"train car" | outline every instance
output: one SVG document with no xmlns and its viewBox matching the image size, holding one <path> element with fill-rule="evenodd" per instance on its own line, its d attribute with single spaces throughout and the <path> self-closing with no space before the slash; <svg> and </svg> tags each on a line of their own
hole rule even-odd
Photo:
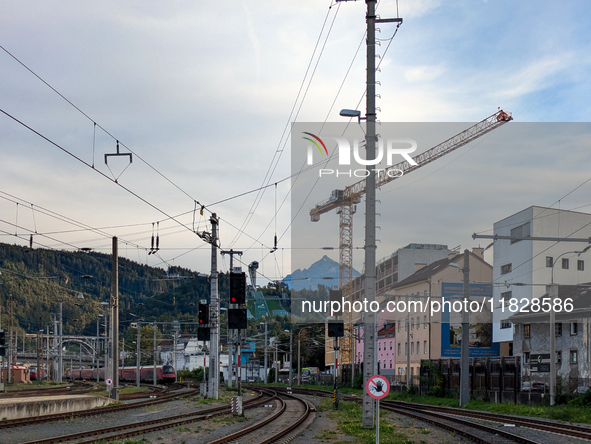
<svg viewBox="0 0 591 444">
<path fill-rule="evenodd" d="M 29 366 L 30 375 L 30 379 L 31 381 L 36 380 L 38 379 L 38 373 L 39 373 L 39 380 L 40 380 L 44 377 L 43 368 L 41 368 L 39 372 L 38 371 L 36 366 L 31 366 L 30 368 Z"/>
<path fill-rule="evenodd" d="M 280 369 L 278 373 L 278 382 L 289 382 L 290 369 Z"/>
<path fill-rule="evenodd" d="M 105 380 L 105 367 L 97 369 L 74 369 L 66 371 L 66 377 L 73 379 L 97 380 L 97 370 L 99 380 Z M 176 373 L 174 367 L 169 365 L 156 366 L 156 382 L 162 384 L 174 383 L 176 378 Z M 136 377 L 137 367 L 125 367 L 119 369 L 119 380 L 122 382 L 136 382 Z M 154 383 L 154 377 L 153 366 L 142 366 L 140 369 L 140 382 L 149 383 Z"/>
</svg>

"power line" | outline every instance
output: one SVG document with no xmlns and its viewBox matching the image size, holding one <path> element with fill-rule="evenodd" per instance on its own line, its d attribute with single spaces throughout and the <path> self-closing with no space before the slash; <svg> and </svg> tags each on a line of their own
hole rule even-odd
<svg viewBox="0 0 591 444">
<path fill-rule="evenodd" d="M 180 191 L 196 203 L 200 203 L 197 200 L 166 176 L 154 167 L 138 154 L 132 150 L 118 139 L 106 129 L 98 123 L 66 97 L 15 56 L 0 44 L 0 48 L 7 54 L 53 91 L 90 121 L 93 123 L 94 131 L 96 131 L 96 127 L 100 128 L 101 130 L 128 150 L 146 165 Z M 93 164 L 89 166 L 94 170 L 94 136 L 93 139 Z M 202 206 L 202 210 L 207 208 Z M 115 181 L 117 183 L 116 178 Z"/>
<path fill-rule="evenodd" d="M 85 161 L 66 149 L 40 133 L 20 120 L 10 114 L 2 109 L 0 109 L 1 112 L 30 131 L 64 152 L 99 174 L 120 187 L 155 210 L 164 215 L 168 219 L 172 220 L 189 231 L 195 234 L 203 240 L 207 242 L 204 238 L 202 234 L 195 232 L 189 227 L 182 223 L 177 219 L 139 195 L 133 191 L 102 172 L 94 168 Z"/>
</svg>

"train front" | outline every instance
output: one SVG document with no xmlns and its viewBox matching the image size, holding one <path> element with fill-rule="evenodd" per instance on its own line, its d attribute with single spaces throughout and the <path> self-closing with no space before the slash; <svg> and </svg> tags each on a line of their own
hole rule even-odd
<svg viewBox="0 0 591 444">
<path fill-rule="evenodd" d="M 162 379 L 165 384 L 170 383 L 174 383 L 176 378 L 175 370 L 173 366 L 168 365 L 164 365 L 162 369 L 163 370 Z"/>
</svg>

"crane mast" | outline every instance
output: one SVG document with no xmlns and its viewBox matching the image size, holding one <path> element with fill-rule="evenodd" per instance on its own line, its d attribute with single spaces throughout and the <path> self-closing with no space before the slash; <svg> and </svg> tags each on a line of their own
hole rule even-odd
<svg viewBox="0 0 591 444">
<path fill-rule="evenodd" d="M 363 179 L 341 190 L 334 190 L 328 200 L 318 204 L 310 212 L 312 222 L 319 221 L 320 215 L 336 209 L 339 216 L 339 284 L 345 298 L 350 298 L 353 292 L 351 287 L 352 283 L 353 217 L 356 210 L 356 204 L 360 202 L 362 196 L 366 191 L 366 181 Z M 513 119 L 510 112 L 499 111 L 477 123 L 467 129 L 424 152 L 412 158 L 418 165 L 410 165 L 407 160 L 380 170 L 376 174 L 376 189 L 392 181 L 440 158 L 498 128 Z M 353 364 L 352 349 L 352 314 L 348 313 L 345 324 L 345 336 L 342 341 L 341 352 L 341 363 Z M 389 173 L 396 170 L 400 171 L 404 174 L 389 175 Z"/>
</svg>

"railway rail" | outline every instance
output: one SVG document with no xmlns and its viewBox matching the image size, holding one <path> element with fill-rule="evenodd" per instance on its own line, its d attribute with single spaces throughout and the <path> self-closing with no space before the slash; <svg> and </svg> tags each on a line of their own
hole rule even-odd
<svg viewBox="0 0 591 444">
<path fill-rule="evenodd" d="M 226 405 L 168 417 L 105 428 L 92 430 L 83 432 L 44 439 L 40 439 L 21 444 L 42 444 L 65 443 L 74 441 L 78 444 L 88 444 L 100 442 L 125 439 L 133 436 L 146 434 L 169 428 L 181 426 L 190 423 L 209 419 L 213 417 L 230 413 L 230 405 Z M 244 408 L 254 408 L 270 400 L 272 396 L 259 391 L 256 398 L 249 400 L 244 403 Z"/>
<path fill-rule="evenodd" d="M 591 440 L 591 427 L 551 422 L 547 420 L 506 415 L 448 407 L 411 403 L 396 401 L 383 400 L 379 403 L 381 408 L 422 420 L 446 429 L 463 435 L 477 442 L 486 443 L 491 441 L 485 437 L 487 433 L 493 433 L 515 442 L 528 443 L 534 443 L 535 441 L 508 432 L 499 427 L 493 427 L 475 423 L 474 419 L 519 427 L 523 427 L 539 431 L 549 432 L 569 437 Z M 332 397 L 334 393 L 327 391 L 312 389 L 292 388 L 293 393 L 298 393 L 306 395 Z M 358 397 L 342 395 L 341 399 L 358 402 L 362 402 Z M 481 430 L 479 434 L 469 431 L 467 427 L 475 427 Z M 456 427 L 451 423 L 457 423 L 462 427 Z M 475 435 L 471 437 L 467 435 Z"/>
<path fill-rule="evenodd" d="M 10 390 L 0 394 L 0 399 L 24 398 L 28 397 L 47 396 L 51 396 L 73 394 L 80 394 L 87 393 L 95 389 L 94 384 L 88 383 L 76 382 L 67 386 L 35 388 L 31 388 L 16 390 Z"/>
<path fill-rule="evenodd" d="M 209 444 L 223 444 L 228 442 L 250 444 L 269 444 L 287 435 L 303 423 L 315 409 L 309 402 L 298 397 L 288 394 L 278 394 L 274 391 L 262 390 L 274 398 L 279 404 L 277 411 L 269 417 L 255 424 L 225 437 L 212 442 Z"/>
<path fill-rule="evenodd" d="M 107 413 L 117 412 L 145 407 L 162 403 L 168 402 L 176 398 L 183 398 L 199 394 L 199 389 L 191 389 L 185 392 L 179 393 L 173 391 L 160 394 L 157 398 L 127 404 L 82 410 L 72 412 L 38 416 L 34 417 L 5 420 L 0 422 L 0 429 L 25 426 L 33 424 L 54 421 L 70 419 L 78 417 L 101 415 Z M 176 385 L 177 390 L 183 387 L 179 384 Z"/>
</svg>

